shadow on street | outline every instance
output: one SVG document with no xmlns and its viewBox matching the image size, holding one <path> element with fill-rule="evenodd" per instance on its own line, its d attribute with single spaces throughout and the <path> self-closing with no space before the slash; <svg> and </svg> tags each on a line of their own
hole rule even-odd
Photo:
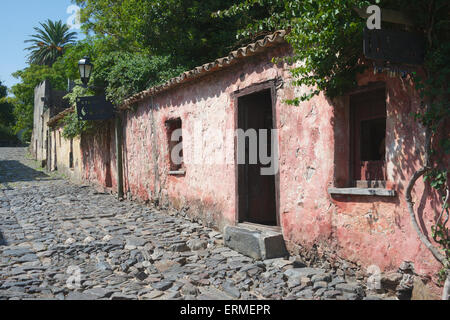
<svg viewBox="0 0 450 320">
<path fill-rule="evenodd" d="M 38 178 L 44 178 L 49 176 L 42 172 L 33 169 L 25 165 L 18 161 L 12 160 L 0 160 L 0 183 L 8 183 L 24 181 L 32 181 Z"/>
</svg>

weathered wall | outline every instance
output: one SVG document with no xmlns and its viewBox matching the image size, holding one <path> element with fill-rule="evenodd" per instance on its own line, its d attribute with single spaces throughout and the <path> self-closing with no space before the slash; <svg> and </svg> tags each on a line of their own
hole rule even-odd
<svg viewBox="0 0 450 320">
<path fill-rule="evenodd" d="M 116 165 L 114 127 L 113 121 L 103 121 L 96 124 L 94 132 L 87 134 L 82 134 L 80 141 L 81 158 L 80 163 L 82 172 L 81 176 L 84 180 L 92 182 L 101 188 L 110 189 L 116 189 L 117 180 Z"/>
<path fill-rule="evenodd" d="M 423 131 L 409 114 L 419 108 L 419 100 L 409 81 L 367 73 L 358 80 L 361 86 L 373 81 L 385 81 L 387 89 L 387 131 L 386 144 L 388 185 L 396 190 L 398 196 L 391 198 L 368 196 L 330 196 L 327 191 L 329 187 L 345 187 L 349 179 L 349 97 L 344 97 L 331 102 L 323 94 L 297 107 L 286 105 L 284 101 L 299 94 L 304 88 L 293 88 L 290 84 L 290 75 L 286 65 L 273 65 L 271 58 L 288 54 L 288 47 L 278 47 L 258 56 L 247 59 L 229 68 L 164 92 L 140 103 L 136 111 L 127 111 L 124 117 L 124 169 L 125 191 L 135 198 L 154 201 L 186 209 L 193 215 L 199 215 L 204 222 L 214 224 L 220 228 L 235 221 L 236 205 L 235 163 L 207 164 L 217 151 L 234 160 L 234 141 L 224 142 L 220 135 L 208 133 L 215 129 L 221 132 L 235 128 L 236 107 L 231 93 L 255 84 L 281 77 L 286 84 L 277 90 L 276 103 L 276 127 L 279 131 L 280 178 L 279 183 L 279 210 L 283 234 L 290 245 L 299 245 L 306 250 L 315 245 L 330 254 L 357 262 L 364 266 L 377 265 L 383 270 L 395 270 L 404 260 L 414 262 L 417 273 L 434 276 L 440 266 L 420 242 L 411 225 L 404 198 L 404 190 L 411 175 L 420 165 L 419 153 L 423 140 Z M 115 175 L 113 126 L 101 128 L 96 134 L 82 139 L 84 178 L 107 187 L 115 187 Z M 203 143 L 202 164 L 186 163 L 186 176 L 169 176 L 169 157 L 165 121 L 174 118 L 182 118 L 184 153 L 194 152 L 188 146 L 198 124 L 205 139 Z M 420 224 L 428 234 L 438 206 L 436 197 L 420 181 L 415 192 Z"/>
<path fill-rule="evenodd" d="M 30 151 L 34 158 L 39 161 L 50 170 L 55 167 L 54 161 L 52 160 L 49 148 L 52 143 L 51 130 L 48 126 L 48 123 L 51 118 L 68 107 L 68 102 L 63 98 L 67 93 L 63 91 L 52 90 L 50 82 L 46 80 L 36 86 L 34 93 L 34 106 L 33 129 L 30 145 Z"/>
<path fill-rule="evenodd" d="M 339 247 L 338 253 L 353 260 L 358 260 L 364 265 L 377 265 L 383 270 L 395 269 L 404 261 L 410 261 L 414 262 L 416 272 L 423 275 L 434 276 L 440 266 L 428 250 L 421 243 L 412 225 L 405 200 L 405 190 L 412 175 L 424 163 L 422 158 L 424 142 L 424 128 L 414 120 L 411 114 L 420 110 L 420 98 L 414 90 L 410 79 L 390 78 L 383 74 L 374 76 L 372 72 L 368 72 L 358 78 L 359 85 L 364 86 L 370 82 L 381 81 L 385 82 L 387 91 L 386 157 L 388 184 L 397 192 L 397 196 L 393 198 L 353 196 L 337 196 L 332 199 L 333 204 L 332 215 L 333 237 Z M 413 199 L 418 215 L 418 221 L 427 237 L 433 242 L 431 235 L 431 227 L 435 220 L 437 212 L 441 209 L 437 195 L 419 179 L 413 194 Z M 346 117 L 342 114 L 343 109 L 336 108 L 335 118 L 341 120 Z M 342 133 L 336 136 L 335 148 L 339 147 L 338 139 L 343 138 Z M 450 163 L 448 156 L 446 162 L 448 167 Z"/>
<path fill-rule="evenodd" d="M 50 85 L 48 81 L 44 81 L 35 88 L 34 93 L 34 108 L 33 129 L 32 136 L 30 144 L 30 151 L 35 159 L 41 162 L 46 162 L 46 150 L 47 146 L 46 141 L 47 124 L 48 118 L 48 112 L 44 120 L 44 111 L 49 95 Z"/>
<path fill-rule="evenodd" d="M 83 166 L 81 153 L 80 138 L 70 139 L 65 139 L 62 135 L 63 129 L 60 125 L 59 127 L 53 128 L 50 134 L 49 162 L 48 169 L 52 171 L 57 170 L 65 175 L 73 181 L 82 181 Z M 70 168 L 70 155 L 71 151 L 73 155 L 73 166 Z"/>
<path fill-rule="evenodd" d="M 285 54 L 288 48 L 283 47 L 262 56 L 248 59 L 246 63 L 233 66 L 224 71 L 212 74 L 200 80 L 166 92 L 140 103 L 136 112 L 129 111 L 124 122 L 125 130 L 125 176 L 126 188 L 134 195 L 143 200 L 157 198 L 162 204 L 169 202 L 177 208 L 189 208 L 191 214 L 201 216 L 203 221 L 221 227 L 235 222 L 236 203 L 235 194 L 236 190 L 233 140 L 225 142 L 223 135 L 227 130 L 235 130 L 235 107 L 231 94 L 237 90 L 262 82 L 280 77 L 288 78 L 288 73 L 283 67 L 275 67 L 270 61 L 271 57 Z M 182 118 L 183 138 L 185 157 L 194 152 L 187 145 L 195 135 L 196 126 L 199 126 L 204 139 L 199 143 L 203 152 L 198 163 L 186 163 L 186 176 L 169 175 L 169 165 L 168 142 L 165 127 L 165 121 L 176 118 Z M 211 162 L 213 157 L 222 151 L 225 159 L 232 159 L 231 163 L 215 164 Z M 277 109 L 281 109 L 282 99 L 276 100 L 279 105 Z"/>
</svg>

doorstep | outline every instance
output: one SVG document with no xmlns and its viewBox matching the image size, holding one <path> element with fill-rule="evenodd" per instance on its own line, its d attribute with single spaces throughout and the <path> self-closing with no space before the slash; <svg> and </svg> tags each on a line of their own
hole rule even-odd
<svg viewBox="0 0 450 320">
<path fill-rule="evenodd" d="M 282 233 L 279 231 L 268 228 L 257 228 L 250 226 L 244 226 L 241 224 L 238 226 L 226 226 L 224 232 L 224 242 L 226 246 L 242 254 L 257 260 L 262 260 L 271 259 L 289 256 Z"/>
</svg>

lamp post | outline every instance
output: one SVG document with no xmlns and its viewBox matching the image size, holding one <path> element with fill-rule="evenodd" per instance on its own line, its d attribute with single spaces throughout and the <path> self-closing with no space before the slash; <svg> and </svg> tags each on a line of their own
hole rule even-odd
<svg viewBox="0 0 450 320">
<path fill-rule="evenodd" d="M 85 57 L 79 61 L 78 66 L 81 80 L 83 84 L 83 86 L 87 88 L 93 69 L 94 66 L 91 62 L 89 57 Z"/>
<path fill-rule="evenodd" d="M 116 109 L 115 116 L 115 129 L 116 151 L 117 177 L 117 184 L 118 200 L 122 199 L 124 195 L 123 192 L 123 175 L 122 152 L 122 131 L 121 121 L 119 113 L 119 110 Z M 86 56 L 78 62 L 78 66 L 83 88 L 90 88 L 88 85 L 94 66 L 91 61 L 89 57 Z"/>
</svg>

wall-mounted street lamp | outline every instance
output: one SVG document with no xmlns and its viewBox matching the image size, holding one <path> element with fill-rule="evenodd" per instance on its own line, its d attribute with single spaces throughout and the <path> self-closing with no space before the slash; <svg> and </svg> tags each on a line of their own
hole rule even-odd
<svg viewBox="0 0 450 320">
<path fill-rule="evenodd" d="M 107 100 L 104 93 L 93 96 L 83 97 L 77 97 L 77 111 L 79 120 L 89 120 L 93 121 L 98 120 L 106 120 L 114 118 L 114 113 L 115 109 L 111 102 Z M 78 70 L 80 73 L 80 78 L 82 83 L 80 86 L 86 89 L 93 89 L 99 91 L 103 91 L 106 89 L 88 85 L 91 78 L 92 72 L 95 69 L 89 57 L 86 56 L 78 62 Z"/>
<path fill-rule="evenodd" d="M 82 82 L 85 87 L 88 85 L 92 72 L 94 66 L 93 65 L 91 62 L 89 57 L 84 57 L 84 58 L 80 60 L 78 64 L 80 76 Z"/>
<path fill-rule="evenodd" d="M 88 85 L 94 68 L 94 66 L 89 57 L 86 56 L 78 62 L 78 66 L 80 77 L 82 83 L 80 86 L 86 89 L 92 89 L 101 94 L 98 94 L 93 96 L 81 97 L 77 97 L 77 111 L 79 120 L 88 120 L 92 121 L 99 120 L 106 120 L 114 118 L 114 113 L 115 109 L 112 103 L 106 99 L 104 93 L 100 93 L 100 91 L 104 91 L 105 88 L 101 87 L 91 86 Z"/>
</svg>

